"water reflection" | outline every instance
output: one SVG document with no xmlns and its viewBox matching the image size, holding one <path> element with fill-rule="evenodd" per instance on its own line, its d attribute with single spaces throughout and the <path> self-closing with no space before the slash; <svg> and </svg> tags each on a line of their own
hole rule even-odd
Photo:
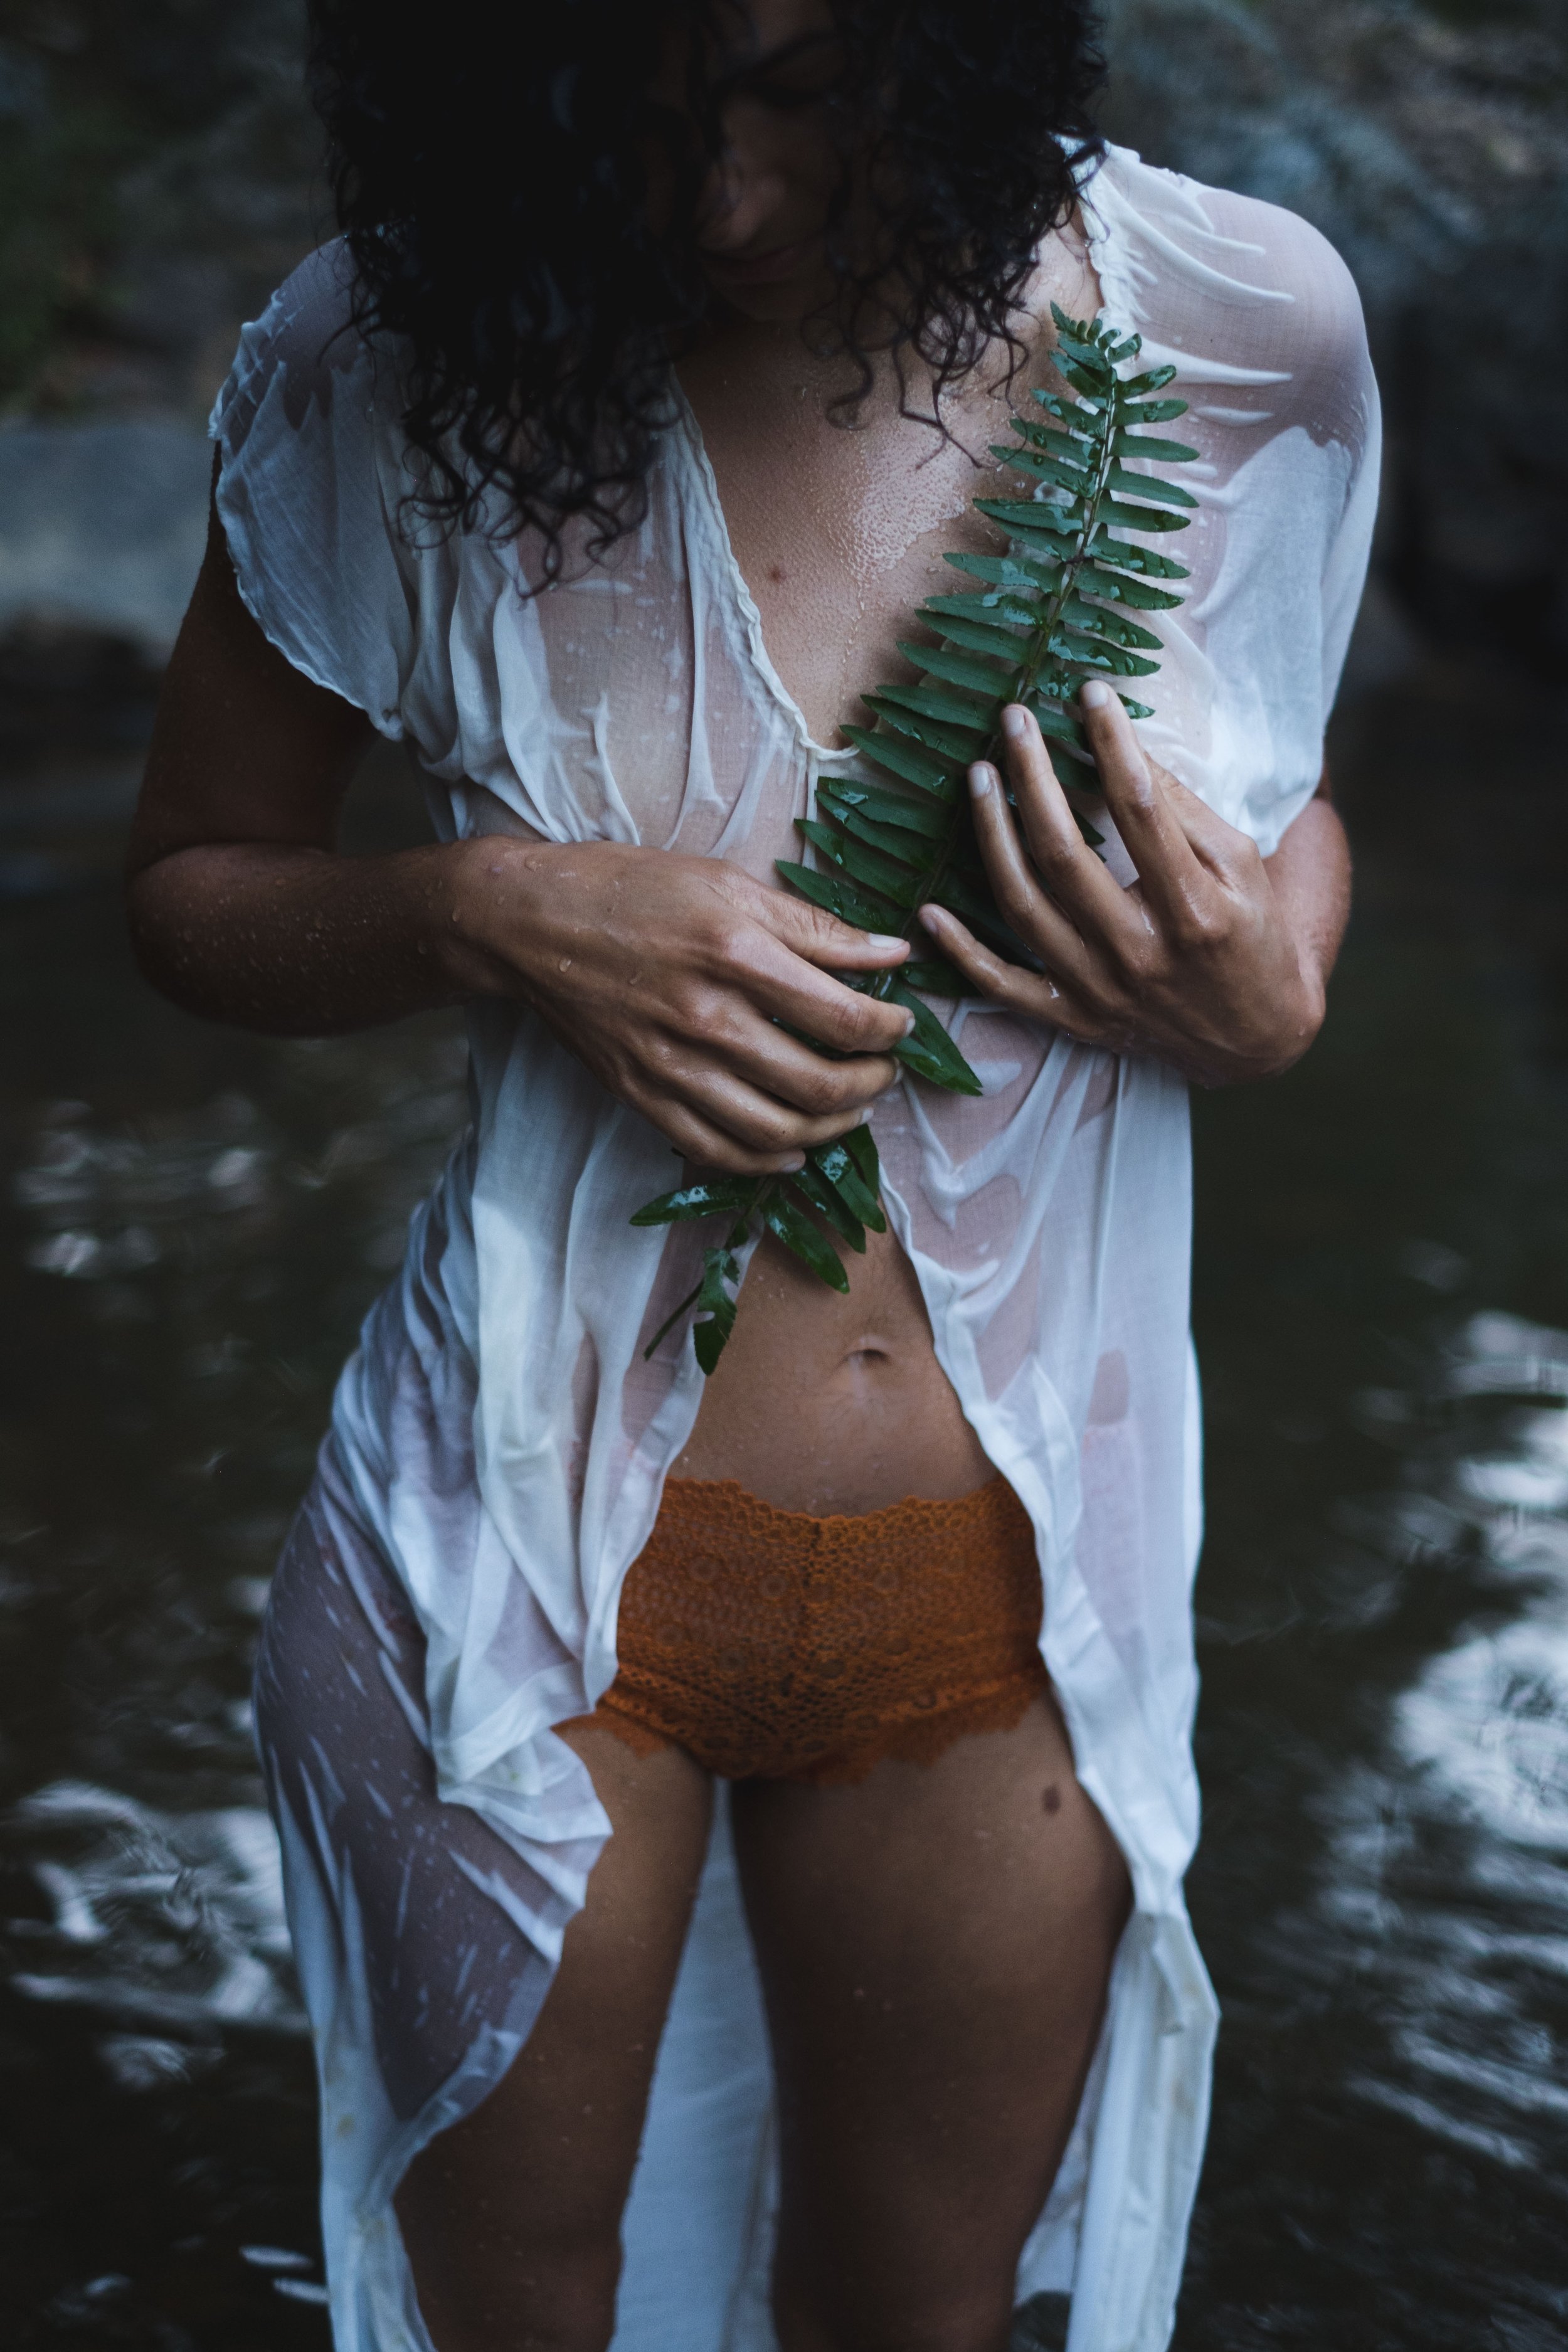
<svg viewBox="0 0 1568 2352">
<path fill-rule="evenodd" d="M 142 992 L 123 952 L 112 874 L 120 840 L 93 803 L 76 830 L 50 800 L 51 847 L 81 887 L 9 906 L 0 922 L 0 1304 L 10 1340 L 0 1375 L 0 2333 L 7 2347 L 82 2341 L 173 2352 L 278 2352 L 325 2341 L 312 2186 L 315 2131 L 310 2063 L 283 1936 L 276 1851 L 250 1750 L 249 1660 L 271 1567 L 322 1425 L 330 1386 L 366 1306 L 401 1253 L 405 1222 L 467 1115 L 455 1024 L 440 1019 L 323 1045 L 248 1040 L 186 1023 Z"/>
<path fill-rule="evenodd" d="M 1568 1157 L 1568 1104 L 1541 1049 L 1547 978 L 1531 943 L 1532 887 L 1435 872 L 1426 846 L 1466 808 L 1426 767 L 1423 805 L 1398 807 L 1399 773 L 1377 776 L 1399 816 L 1398 866 L 1366 858 L 1363 921 L 1323 1047 L 1280 1093 L 1200 1105 L 1199 1330 L 1211 1398 L 1211 1538 L 1199 1583 L 1207 1828 L 1192 1896 L 1225 2006 L 1215 2126 L 1178 2337 L 1184 2352 L 1275 2346 L 1543 2352 L 1565 2340 L 1568 1984 L 1568 1331 L 1517 1307 L 1568 1318 L 1560 1205 Z M 1534 888 L 1558 873 L 1554 832 L 1533 826 Z M 1448 755 L 1470 791 L 1474 737 Z"/>
<path fill-rule="evenodd" d="M 1328 1839 L 1314 1910 L 1321 1965 L 1356 1968 L 1365 1993 L 1392 2021 L 1384 2059 L 1351 2073 L 1347 2091 L 1413 2123 L 1421 2134 L 1505 2170 L 1527 2172 L 1557 2198 L 1552 2176 L 1568 2146 L 1568 2089 L 1561 2085 L 1552 2020 L 1568 1969 L 1568 1335 L 1496 1312 L 1472 1316 L 1438 1353 L 1424 1390 L 1364 1391 L 1355 1402 L 1366 1423 L 1402 1450 L 1414 1485 L 1384 1507 L 1384 1541 L 1417 1547 L 1429 1564 L 1464 1558 L 1482 1607 L 1452 1646 L 1428 1661 L 1391 1708 L 1384 1759 L 1358 1761 L 1321 1800 Z M 1482 1399 L 1506 1407 L 1500 1421 L 1476 1412 Z M 1568 2313 L 1568 2298 L 1547 2283 L 1552 2304 Z"/>
</svg>

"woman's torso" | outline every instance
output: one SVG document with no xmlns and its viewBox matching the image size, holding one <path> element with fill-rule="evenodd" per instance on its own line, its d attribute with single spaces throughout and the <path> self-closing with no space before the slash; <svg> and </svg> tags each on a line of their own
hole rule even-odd
<svg viewBox="0 0 1568 2352">
<path fill-rule="evenodd" d="M 854 428 L 834 422 L 830 403 L 851 379 L 843 365 L 816 361 L 791 326 L 721 328 L 680 373 L 712 468 L 734 557 L 756 605 L 770 659 L 817 744 L 834 746 L 862 694 L 908 671 L 899 646 L 922 597 L 944 588 L 943 550 L 994 547 L 995 534 L 971 509 L 996 466 L 988 446 L 1004 438 L 1007 412 L 1044 373 L 1050 336 L 1040 329 L 1054 299 L 1072 316 L 1094 316 L 1100 294 L 1077 225 L 1047 239 L 1018 330 L 1024 352 L 1009 397 L 1004 360 L 992 355 L 941 404 L 948 437 L 900 411 L 899 386 L 886 367 Z M 676 1469 L 681 1476 L 734 1479 L 772 1504 L 822 1514 L 870 1512 L 910 1495 L 935 1499 L 967 1494 L 993 1473 L 934 1351 L 929 1318 L 910 1261 L 891 1234 L 870 1237 L 864 1259 L 845 1253 L 848 1294 L 831 1293 L 769 1237 L 755 1255 L 741 1296 L 736 1328 Z M 917 372 L 909 405 L 927 407 Z"/>
</svg>

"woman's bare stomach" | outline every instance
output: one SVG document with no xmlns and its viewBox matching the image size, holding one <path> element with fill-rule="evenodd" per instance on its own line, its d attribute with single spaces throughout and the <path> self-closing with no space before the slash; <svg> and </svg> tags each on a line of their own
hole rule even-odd
<svg viewBox="0 0 1568 2352">
<path fill-rule="evenodd" d="M 752 1260 L 732 1338 L 708 1384 L 692 1436 L 670 1474 L 682 1478 L 731 1479 L 775 1507 L 824 1516 L 865 1514 L 913 1496 L 933 1500 L 958 1497 L 984 1484 L 994 1471 L 935 1357 L 928 1318 L 912 1267 L 892 1235 L 868 1236 L 866 1256 L 847 1255 L 851 1288 L 847 1296 L 829 1291 L 769 1237 Z"/>
</svg>

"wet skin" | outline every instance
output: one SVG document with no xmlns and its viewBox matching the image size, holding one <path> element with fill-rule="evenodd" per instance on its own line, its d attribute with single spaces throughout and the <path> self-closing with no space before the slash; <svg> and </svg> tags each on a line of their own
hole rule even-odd
<svg viewBox="0 0 1568 2352">
<path fill-rule="evenodd" d="M 844 990 L 830 975 L 903 958 L 728 865 L 606 843 L 563 847 L 494 837 L 353 861 L 334 855 L 336 809 L 371 730 L 361 714 L 291 670 L 246 614 L 216 531 L 165 691 L 132 853 L 132 918 L 145 969 L 169 993 L 205 1014 L 287 1034 L 322 1034 L 490 993 L 530 1004 L 598 1078 L 699 1165 L 751 1172 L 797 1164 L 804 1146 L 852 1127 L 890 1083 L 904 1015 Z M 961 1741 L 933 1767 L 883 1766 L 858 1790 L 742 1784 L 735 1816 L 749 1912 L 768 1997 L 784 2121 L 784 2216 L 774 2305 L 784 2352 L 1003 2352 L 1015 2265 L 1075 2114 L 1129 1893 L 1116 1845 L 1077 1781 L 1060 1717 L 1043 1699 L 1014 1731 Z M 711 332 L 681 367 L 772 658 L 818 742 L 829 743 L 856 691 L 898 671 L 895 635 L 970 520 L 976 455 L 995 437 L 1005 388 L 982 367 L 952 404 L 950 443 L 900 418 L 880 383 L 855 435 L 824 415 L 838 381 L 797 332 L 821 291 L 820 227 L 832 163 L 820 110 L 770 103 L 766 80 L 831 74 L 831 21 L 821 0 L 752 0 L 756 70 L 726 111 L 727 159 L 710 190 L 702 236 L 716 300 Z M 707 1834 L 711 1786 L 678 1750 L 638 1761 L 593 1727 L 571 1732 L 616 1826 L 534 2037 L 499 2090 L 413 2164 L 396 2200 L 437 2352 L 601 2352 L 612 2327 L 619 2226 L 658 2035 Z M 1031 720 L 1006 751 L 1042 891 L 988 776 L 975 777 L 982 842 L 1016 927 L 1039 946 L 1049 976 L 1024 992 L 948 919 L 932 926 L 982 994 L 1090 1042 L 1159 1055 L 1209 1084 L 1283 1069 L 1313 1035 L 1345 908 L 1344 841 L 1327 801 L 1314 803 L 1269 862 L 1142 759 L 1119 708 L 1085 711 L 1107 795 L 1142 877 L 1113 904 L 1084 862 Z M 781 1506 L 845 1513 L 973 1489 L 991 1470 L 939 1366 L 912 1269 L 890 1240 L 870 1248 L 840 1299 L 765 1246 L 753 1262 L 734 1337 L 677 1471 L 735 1479 Z M 1047 244 L 1030 314 L 1098 299 L 1072 227 Z M 781 1021 L 849 1054 L 829 1064 L 784 1034 Z M 921 1893 L 940 1874 L 952 1897 L 936 1910 Z"/>
</svg>

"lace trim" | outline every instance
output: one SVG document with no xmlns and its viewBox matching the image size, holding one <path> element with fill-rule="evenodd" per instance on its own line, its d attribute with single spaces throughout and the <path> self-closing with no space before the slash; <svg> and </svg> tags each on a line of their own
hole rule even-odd
<svg viewBox="0 0 1568 2352">
<path fill-rule="evenodd" d="M 718 1775 L 853 1782 L 885 1757 L 927 1762 L 963 1735 L 1015 1725 L 1047 1680 L 1038 1651 L 1042 1591 L 1031 1523 L 1011 1489 L 1000 1476 L 972 1495 L 943 1502 L 912 1497 L 871 1514 L 818 1517 L 769 1505 L 732 1481 L 669 1481 L 650 1542 L 628 1574 L 620 1606 L 617 1679 L 600 1702 L 599 1717 L 639 1753 L 677 1743 Z"/>
</svg>

